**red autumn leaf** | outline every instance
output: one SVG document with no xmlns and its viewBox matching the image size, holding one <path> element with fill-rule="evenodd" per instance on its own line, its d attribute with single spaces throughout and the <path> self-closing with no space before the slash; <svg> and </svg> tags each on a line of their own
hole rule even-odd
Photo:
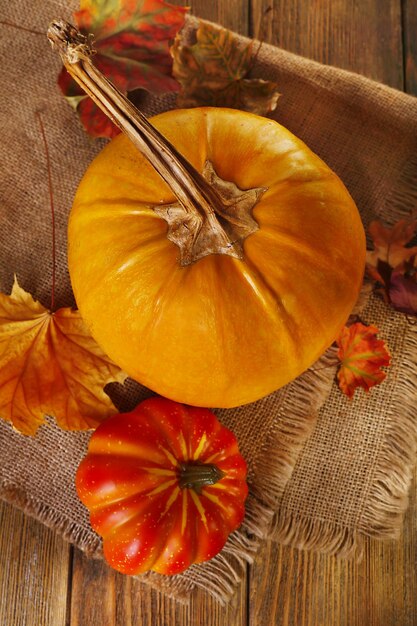
<svg viewBox="0 0 417 626">
<path fill-rule="evenodd" d="M 118 128 L 85 93 L 71 77 L 64 67 L 58 78 L 58 83 L 68 102 L 78 114 L 85 130 L 93 137 L 103 137 L 112 138 L 121 132 Z"/>
<path fill-rule="evenodd" d="M 114 381 L 123 382 L 126 376 L 102 351 L 91 336 L 78 311 L 63 307 L 52 314 L 19 286 L 16 280 L 11 295 L 0 294 L 0 417 L 12 423 L 15 428 L 24 434 L 34 434 L 43 421 L 45 415 L 53 415 L 60 427 L 71 430 L 82 430 L 94 428 L 105 418 L 118 412 L 104 390 L 106 384 Z"/>
<path fill-rule="evenodd" d="M 79 11 L 74 14 L 76 23 L 83 34 L 94 33 L 94 46 L 97 52 L 94 58 L 95 66 L 125 94 L 136 89 L 144 89 L 154 92 L 176 91 L 180 87 L 172 75 L 172 60 L 169 50 L 170 43 L 183 25 L 187 8 L 174 6 L 162 0 L 81 0 Z M 115 136 L 119 131 L 71 78 L 63 67 L 57 83 L 79 115 L 86 131 L 93 136 Z"/>
<path fill-rule="evenodd" d="M 367 326 L 359 322 L 343 328 L 336 342 L 338 346 L 338 351 L 337 355 L 341 363 L 337 376 L 340 389 L 351 399 L 357 387 L 362 387 L 366 392 L 373 386 L 382 382 L 386 378 L 386 373 L 382 371 L 381 367 L 389 366 L 391 358 L 384 341 L 377 338 L 378 329 L 374 325 Z"/>
</svg>

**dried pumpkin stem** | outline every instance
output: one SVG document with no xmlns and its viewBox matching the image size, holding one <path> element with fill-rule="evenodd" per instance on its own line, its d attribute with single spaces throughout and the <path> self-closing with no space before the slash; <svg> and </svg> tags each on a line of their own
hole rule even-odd
<svg viewBox="0 0 417 626">
<path fill-rule="evenodd" d="M 165 219 L 170 227 L 168 237 L 181 248 L 181 264 L 186 265 L 208 254 L 215 253 L 227 254 L 239 258 L 243 258 L 242 237 L 235 237 L 230 228 L 225 228 L 224 218 L 230 221 L 224 206 L 224 199 L 218 191 L 218 186 L 206 180 L 146 118 L 92 63 L 91 58 L 95 53 L 92 43 L 92 37 L 81 34 L 74 26 L 63 20 L 55 20 L 48 28 L 48 39 L 59 52 L 65 67 L 73 78 L 114 123 L 126 134 L 168 185 L 182 207 L 182 215 L 178 218 L 175 205 L 169 205 L 167 212 L 156 207 L 155 212 Z M 258 228 L 253 219 L 250 232 L 245 232 L 245 237 Z M 171 224 L 172 214 L 177 217 L 177 221 Z M 255 203 L 263 190 L 255 194 Z M 238 225 L 242 232 L 242 225 Z"/>
<path fill-rule="evenodd" d="M 215 464 L 191 463 L 181 463 L 178 472 L 178 483 L 180 488 L 186 488 L 193 489 L 198 493 L 200 493 L 203 487 L 215 484 L 225 476 L 224 472 L 220 470 Z"/>
</svg>

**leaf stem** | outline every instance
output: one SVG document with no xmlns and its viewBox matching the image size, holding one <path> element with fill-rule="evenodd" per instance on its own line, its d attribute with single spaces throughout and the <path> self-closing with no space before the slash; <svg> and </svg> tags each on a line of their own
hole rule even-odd
<svg viewBox="0 0 417 626">
<path fill-rule="evenodd" d="M 20 30 L 30 33 L 43 36 L 44 34 L 43 32 L 16 24 L 13 23 L 6 20 L 0 20 L 0 24 L 14 28 Z"/>
<path fill-rule="evenodd" d="M 52 173 L 50 156 L 43 121 L 40 113 L 38 110 L 35 114 L 38 119 L 45 151 L 48 176 L 48 183 L 50 204 L 52 232 L 52 279 L 51 298 L 50 309 L 52 313 L 55 309 L 55 298 L 56 276 L 56 233 L 55 212 L 53 192 L 52 181 Z"/>
</svg>

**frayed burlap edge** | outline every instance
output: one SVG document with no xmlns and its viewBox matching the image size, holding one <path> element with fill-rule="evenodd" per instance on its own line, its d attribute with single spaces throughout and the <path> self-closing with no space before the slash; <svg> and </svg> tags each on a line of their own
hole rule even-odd
<svg viewBox="0 0 417 626">
<path fill-rule="evenodd" d="M 330 522 L 277 511 L 272 524 L 271 538 L 286 545 L 292 545 L 299 548 L 337 555 L 341 557 L 360 560 L 363 555 L 365 535 L 379 540 L 399 538 L 403 516 L 408 506 L 408 495 L 417 453 L 417 422 L 416 418 L 417 374 L 417 326 L 410 326 L 404 344 L 403 361 L 407 368 L 397 382 L 395 396 L 392 400 L 392 407 L 387 422 L 384 440 L 378 455 L 378 460 L 360 521 L 356 529 Z"/>
<path fill-rule="evenodd" d="M 404 336 L 402 355 L 402 375 L 397 381 L 389 412 L 385 437 L 379 456 L 380 461 L 377 466 L 359 528 L 363 534 L 382 539 L 399 538 L 403 516 L 408 506 L 410 486 L 414 467 L 417 461 L 417 319 L 409 320 L 409 325 Z M 417 156 L 413 154 L 403 164 L 400 177 L 393 193 L 388 198 L 381 220 L 396 222 L 401 212 L 401 217 L 408 218 L 413 214 L 417 215 Z"/>
<path fill-rule="evenodd" d="M 245 518 L 240 529 L 231 535 L 221 553 L 206 563 L 193 566 L 183 574 L 169 578 L 151 572 L 137 578 L 149 584 L 154 588 L 186 601 L 191 599 L 190 593 L 199 588 L 209 593 L 222 605 L 229 601 L 236 591 L 237 586 L 245 574 L 248 564 L 252 562 L 259 548 L 260 540 L 269 537 L 277 501 L 282 494 L 291 475 L 297 456 L 313 428 L 317 418 L 317 412 L 328 396 L 335 371 L 328 365 L 333 356 L 327 352 L 312 368 L 284 389 L 285 397 L 281 411 L 282 415 L 277 419 L 276 426 L 260 451 L 250 474 L 256 474 L 257 489 L 253 488 L 249 477 L 250 493 L 247 501 Z M 286 412 L 287 403 L 291 403 L 291 413 Z M 284 437 L 286 445 L 282 446 Z"/>
<path fill-rule="evenodd" d="M 274 426 L 258 453 L 251 472 L 256 476 L 256 486 L 251 489 L 257 501 L 255 516 L 247 515 L 243 524 L 248 532 L 262 538 L 270 537 L 273 517 L 286 485 L 292 474 L 297 459 L 303 446 L 310 435 L 316 423 L 319 410 L 329 395 L 335 373 L 334 362 L 334 351 L 331 347 L 316 363 L 313 367 L 285 388 L 285 398 Z"/>
<path fill-rule="evenodd" d="M 151 573 L 137 578 L 144 580 L 155 588 L 182 598 L 197 588 L 208 592 L 222 604 L 227 603 L 236 591 L 236 587 L 245 574 L 248 563 L 252 562 L 260 546 L 260 540 L 268 538 L 271 534 L 274 516 L 278 502 L 292 473 L 297 458 L 305 442 L 314 428 L 319 410 L 329 395 L 335 373 L 334 360 L 334 349 L 330 348 L 310 369 L 283 390 L 285 397 L 275 423 L 275 427 L 271 432 L 258 454 L 249 475 L 250 494 L 247 501 L 245 518 L 240 529 L 231 535 L 221 553 L 206 563 L 193 566 L 183 574 L 173 577 L 167 581 L 166 577 Z M 360 309 L 366 303 L 369 289 L 359 295 Z M 251 483 L 251 478 L 256 474 L 256 489 Z"/>
<path fill-rule="evenodd" d="M 278 506 L 272 522 L 270 537 L 280 543 L 308 550 L 318 551 L 346 558 L 360 560 L 363 556 L 365 535 L 379 540 L 399 538 L 403 517 L 408 505 L 410 488 L 417 457 L 417 321 L 413 319 L 404 335 L 402 357 L 402 374 L 397 378 L 395 393 L 391 401 L 385 433 L 361 518 L 356 529 L 328 521 L 300 516 L 281 511 Z M 417 157 L 413 155 L 404 162 L 398 182 L 381 211 L 380 219 L 390 225 L 402 218 L 408 219 L 417 209 L 417 187 L 416 183 Z M 365 284 L 354 313 L 359 314 L 368 300 L 366 291 L 369 286 Z"/>
<path fill-rule="evenodd" d="M 408 505 L 408 494 L 417 454 L 417 326 L 410 323 L 410 327 L 405 337 L 403 355 L 403 362 L 406 367 L 403 375 L 396 381 L 396 386 L 389 413 L 384 441 L 379 454 L 379 460 L 363 513 L 359 529 L 363 534 L 381 539 L 398 538 L 400 533 L 402 519 Z"/>
<path fill-rule="evenodd" d="M 251 471 L 252 476 L 256 473 L 257 489 L 251 487 L 246 506 L 246 515 L 241 528 L 232 534 L 221 552 L 208 562 L 193 566 L 184 573 L 176 576 L 165 576 L 150 572 L 135 578 L 183 603 L 190 603 L 192 592 L 199 588 L 207 592 L 223 605 L 235 594 L 237 586 L 246 573 L 247 565 L 253 561 L 261 540 L 269 536 L 277 502 L 281 496 L 290 477 L 298 454 L 315 425 L 319 408 L 325 401 L 330 391 L 334 370 L 331 364 L 333 358 L 331 348 L 315 365 L 282 391 L 286 395 L 276 425 L 263 446 Z M 5 480 L 0 486 L 0 498 L 16 506 L 62 536 L 67 541 L 74 544 L 90 558 L 102 558 L 101 539 L 69 519 L 64 515 L 33 499 L 22 489 Z M 291 406 L 290 413 L 287 405 Z"/>
</svg>

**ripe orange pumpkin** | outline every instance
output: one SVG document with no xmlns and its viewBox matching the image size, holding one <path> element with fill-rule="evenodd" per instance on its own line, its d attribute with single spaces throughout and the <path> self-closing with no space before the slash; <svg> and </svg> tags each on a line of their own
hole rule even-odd
<svg viewBox="0 0 417 626">
<path fill-rule="evenodd" d="M 198 108 L 190 110 L 175 110 L 155 117 L 150 121 L 200 173 L 208 161 L 212 166 L 206 176 L 221 192 L 223 181 L 233 182 L 241 190 L 256 190 L 256 201 L 249 212 L 256 222 L 255 230 L 242 241 L 242 258 L 213 253 L 181 266 L 178 246 L 167 238 L 167 221 L 156 212 L 160 206 L 176 202 L 173 193 L 144 157 L 123 134 L 111 141 L 90 165 L 78 189 L 69 221 L 69 269 L 77 303 L 96 340 L 114 361 L 132 377 L 165 397 L 192 405 L 230 407 L 253 401 L 288 383 L 311 365 L 331 345 L 352 310 L 362 282 L 365 259 L 365 237 L 358 210 L 340 179 L 298 138 L 274 121 L 240 111 L 217 108 Z M 167 211 L 176 212 L 174 203 Z"/>
</svg>

